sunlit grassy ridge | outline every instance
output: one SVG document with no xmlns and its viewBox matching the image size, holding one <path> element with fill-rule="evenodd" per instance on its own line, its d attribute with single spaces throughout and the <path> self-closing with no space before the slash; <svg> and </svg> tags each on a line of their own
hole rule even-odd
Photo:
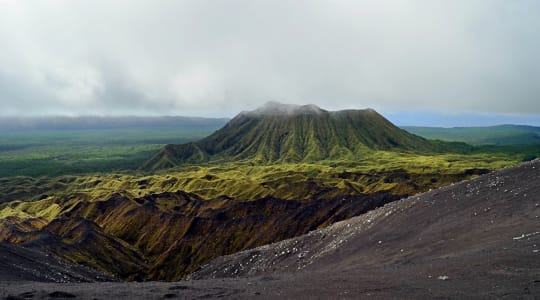
<svg viewBox="0 0 540 300">
<path fill-rule="evenodd" d="M 511 154 L 499 153 L 420 155 L 406 152 L 375 151 L 363 160 L 349 161 L 333 160 L 317 163 L 299 163 L 263 165 L 254 165 L 248 162 L 213 164 L 202 166 L 188 166 L 159 171 L 155 173 L 119 173 L 72 176 L 63 176 L 55 178 L 40 178 L 20 177 L 0 179 L 0 200 L 33 200 L 50 195 L 67 195 L 80 193 L 90 200 L 108 196 L 112 193 L 120 191 L 136 196 L 147 194 L 181 190 L 195 193 L 206 199 L 216 198 L 224 195 L 239 199 L 253 199 L 271 195 L 285 199 L 310 199 L 316 191 L 309 188 L 309 184 L 313 182 L 320 186 L 333 190 L 340 189 L 335 193 L 361 193 L 388 190 L 388 185 L 382 185 L 384 179 L 391 173 L 399 171 L 425 178 L 456 174 L 460 174 L 470 169 L 496 169 L 514 164 L 523 159 L 519 153 Z M 354 178 L 343 178 L 347 174 L 354 174 Z M 332 196 L 333 192 L 328 192 L 326 196 Z"/>
</svg>

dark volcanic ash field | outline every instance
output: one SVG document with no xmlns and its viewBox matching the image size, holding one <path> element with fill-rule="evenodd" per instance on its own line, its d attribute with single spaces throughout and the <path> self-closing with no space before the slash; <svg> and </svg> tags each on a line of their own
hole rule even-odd
<svg viewBox="0 0 540 300">
<path fill-rule="evenodd" d="M 7 299 L 42 299 L 65 297 L 85 299 L 155 299 L 174 298 L 185 299 L 208 298 L 321 298 L 325 299 L 348 298 L 383 298 L 520 299 L 540 299 L 540 160 L 535 160 L 515 167 L 501 170 L 470 180 L 397 201 L 358 217 L 343 221 L 326 228 L 292 239 L 216 259 L 190 276 L 190 280 L 171 283 L 157 282 L 135 283 L 45 283 L 47 274 L 20 276 L 13 264 L 23 269 L 27 254 L 24 249 L 19 252 L 20 260 L 11 255 L 10 260 L 0 265 L 0 296 Z"/>
</svg>

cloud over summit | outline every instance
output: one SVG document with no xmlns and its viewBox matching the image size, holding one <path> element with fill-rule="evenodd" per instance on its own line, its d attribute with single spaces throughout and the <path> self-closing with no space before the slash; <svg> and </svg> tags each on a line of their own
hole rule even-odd
<svg viewBox="0 0 540 300">
<path fill-rule="evenodd" d="M 535 1 L 227 1 L 28 1 L 0 0 L 0 114 L 178 114 L 221 115 L 254 108 L 270 100 L 298 103 L 313 103 L 328 109 L 371 107 L 386 110 L 416 110 L 539 114 L 540 50 L 540 4 Z"/>
</svg>

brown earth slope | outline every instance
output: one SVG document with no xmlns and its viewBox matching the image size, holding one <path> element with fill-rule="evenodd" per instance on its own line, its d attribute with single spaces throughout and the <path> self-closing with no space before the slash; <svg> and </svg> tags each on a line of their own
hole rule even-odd
<svg viewBox="0 0 540 300">
<path fill-rule="evenodd" d="M 128 280 L 177 280 L 194 271 L 203 263 L 217 257 L 293 237 L 363 213 L 392 201 L 435 187 L 487 172 L 489 169 L 457 169 L 440 171 L 441 165 L 424 173 L 421 168 L 409 172 L 401 168 L 378 171 L 317 165 L 280 165 L 263 167 L 229 166 L 223 170 L 205 169 L 171 174 L 139 177 L 112 175 L 57 179 L 69 183 L 69 189 L 38 195 L 29 194 L 27 201 L 19 200 L 0 204 L 0 240 L 22 245 L 54 254 L 74 263 L 82 264 L 111 273 Z M 183 187 L 194 192 L 185 192 Z"/>
<path fill-rule="evenodd" d="M 228 198 L 204 200 L 195 195 L 179 191 L 175 193 L 150 194 L 140 198 L 132 199 L 126 195 L 114 194 L 107 200 L 92 202 L 82 201 L 67 207 L 59 216 L 44 226 L 38 219 L 22 219 L 10 218 L 1 222 L 0 235 L 1 240 L 52 253 L 74 263 L 82 264 L 115 274 L 121 278 L 132 280 L 177 280 L 194 271 L 203 263 L 215 257 L 259 246 L 299 235 L 320 227 L 363 213 L 397 199 L 398 195 L 381 194 L 350 196 L 306 202 L 269 197 L 248 201 L 240 201 Z M 32 221 L 38 224 L 34 227 L 22 225 Z"/>
</svg>

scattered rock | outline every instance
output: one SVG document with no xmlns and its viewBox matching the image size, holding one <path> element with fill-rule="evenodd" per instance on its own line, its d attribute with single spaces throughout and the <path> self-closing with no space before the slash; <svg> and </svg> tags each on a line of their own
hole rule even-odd
<svg viewBox="0 0 540 300">
<path fill-rule="evenodd" d="M 176 286 L 169 287 L 169 290 L 185 290 L 190 288 L 187 286 L 178 285 Z"/>
<path fill-rule="evenodd" d="M 57 291 L 50 293 L 48 296 L 52 298 L 76 298 L 76 295 L 66 292 L 60 291 Z"/>
<path fill-rule="evenodd" d="M 34 298 L 35 294 L 35 291 L 30 291 L 32 292 L 27 292 L 19 294 L 19 298 L 20 297 L 24 299 L 29 299 Z"/>
</svg>

